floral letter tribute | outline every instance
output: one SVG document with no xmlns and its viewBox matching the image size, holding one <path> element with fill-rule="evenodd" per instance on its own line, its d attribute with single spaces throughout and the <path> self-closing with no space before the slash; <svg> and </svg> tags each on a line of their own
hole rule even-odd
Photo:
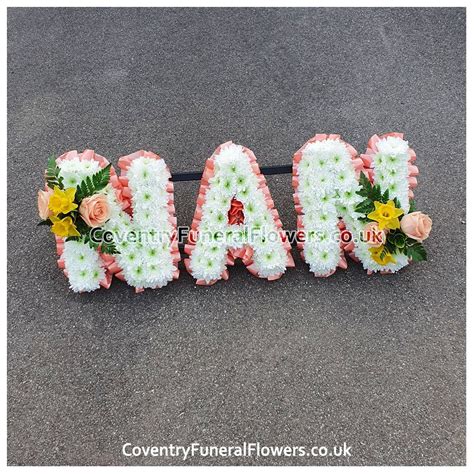
<svg viewBox="0 0 474 474">
<path fill-rule="evenodd" d="M 414 210 L 413 189 L 417 184 L 418 169 L 413 163 L 416 157 L 415 153 L 399 133 L 388 133 L 380 137 L 375 135 L 370 139 L 366 153 L 358 157 L 355 149 L 340 139 L 339 135 L 318 134 L 307 142 L 293 157 L 293 183 L 298 232 L 304 236 L 298 244 L 302 257 L 316 276 L 325 277 L 334 273 L 337 267 L 346 268 L 345 252 L 356 261 L 360 261 L 369 274 L 375 272 L 394 273 L 412 261 L 426 260 L 426 253 L 421 241 L 428 237 L 432 225 L 430 217 Z"/>
<path fill-rule="evenodd" d="M 202 176 L 194 216 L 184 250 L 187 255 L 183 263 L 198 285 L 210 285 L 229 278 L 228 267 L 239 257 L 252 275 L 272 281 L 280 278 L 294 262 L 290 252 L 293 237 L 302 257 L 316 277 L 329 277 L 339 268 L 347 268 L 346 255 L 362 264 L 367 273 L 394 273 L 412 262 L 427 260 L 423 243 L 430 233 L 432 225 L 430 217 L 416 210 L 413 190 L 417 184 L 418 169 L 414 164 L 416 156 L 401 133 L 388 133 L 370 138 L 365 154 L 358 155 L 356 150 L 337 135 L 318 134 L 302 146 L 293 156 L 292 173 L 293 195 L 297 217 L 297 232 L 286 235 L 265 180 L 252 150 L 230 142 L 220 145 L 206 162 Z M 45 175 L 46 185 L 38 194 L 38 208 L 41 224 L 49 226 L 56 239 L 59 266 L 68 277 L 70 288 L 76 292 L 90 292 L 102 287 L 109 288 L 114 275 L 134 287 L 136 292 L 163 287 L 179 276 L 178 264 L 180 260 L 174 202 L 174 189 L 169 170 L 163 159 L 154 153 L 141 150 L 119 159 L 120 177 L 106 159 L 89 149 L 81 153 L 71 151 L 49 161 Z"/>
<path fill-rule="evenodd" d="M 118 163 L 123 173 L 119 178 L 106 159 L 90 150 L 80 154 L 75 151 L 68 152 L 56 159 L 50 159 L 46 173 L 46 188 L 38 193 L 38 209 L 43 224 L 48 224 L 55 235 L 60 267 L 68 277 L 71 289 L 76 292 L 86 292 L 95 290 L 102 286 L 109 289 L 113 275 L 125 281 L 139 292 L 146 288 L 159 288 L 180 275 L 177 266 L 180 257 L 176 235 L 176 220 L 174 213 L 173 183 L 169 179 L 171 175 L 163 160 L 151 152 L 140 151 L 121 158 Z"/>
<path fill-rule="evenodd" d="M 185 251 L 189 256 L 185 261 L 186 268 L 200 285 L 210 285 L 221 279 L 228 279 L 227 265 L 233 265 L 235 258 L 241 258 L 249 271 L 255 276 L 272 280 L 279 279 L 288 267 L 295 266 L 291 254 L 291 244 L 287 239 L 264 177 L 260 170 L 253 152 L 242 146 L 228 142 L 219 146 L 211 157 L 207 160 L 202 177 L 194 218 Z"/>
</svg>

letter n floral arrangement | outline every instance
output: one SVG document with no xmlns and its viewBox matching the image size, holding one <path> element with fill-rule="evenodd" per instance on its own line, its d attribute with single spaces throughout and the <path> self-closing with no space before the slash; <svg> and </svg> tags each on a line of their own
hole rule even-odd
<svg viewBox="0 0 474 474">
<path fill-rule="evenodd" d="M 359 157 L 353 147 L 340 139 L 339 135 L 317 135 L 310 140 L 293 156 L 293 185 L 298 229 L 304 237 L 298 244 L 302 257 L 309 265 L 315 276 L 325 277 L 334 273 L 337 267 L 347 268 L 346 254 L 356 261 L 360 261 L 369 274 L 374 272 L 395 273 L 412 261 L 426 260 L 426 253 L 422 243 L 430 234 L 432 223 L 428 216 L 414 210 L 413 191 L 417 184 L 418 168 L 413 164 L 417 156 L 400 133 L 389 133 L 380 137 L 375 135 L 370 139 L 366 153 Z M 339 234 L 339 238 L 334 238 L 334 234 Z"/>
<path fill-rule="evenodd" d="M 178 264 L 180 257 L 176 236 L 176 224 L 173 188 L 168 168 L 160 157 L 150 152 L 141 151 L 120 158 L 118 164 L 122 171 L 120 178 L 106 159 L 88 149 L 82 154 L 72 151 L 48 162 L 45 189 L 38 193 L 38 206 L 42 224 L 48 224 L 55 235 L 60 267 L 68 277 L 71 289 L 76 292 L 90 292 L 102 286 L 109 289 L 113 275 L 133 286 L 139 292 L 146 288 L 160 288 L 179 276 Z"/>
</svg>

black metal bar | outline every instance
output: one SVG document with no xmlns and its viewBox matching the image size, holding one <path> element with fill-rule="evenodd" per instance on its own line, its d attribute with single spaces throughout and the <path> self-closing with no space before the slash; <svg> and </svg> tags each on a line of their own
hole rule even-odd
<svg viewBox="0 0 474 474">
<path fill-rule="evenodd" d="M 178 173 L 172 174 L 171 179 L 171 181 L 177 182 L 180 181 L 197 181 L 201 179 L 202 173 L 203 172 L 184 172 L 182 173 Z"/>
<path fill-rule="evenodd" d="M 262 167 L 260 168 L 261 172 L 265 175 L 292 174 L 292 165 L 278 165 L 274 166 Z M 193 172 L 188 172 L 178 173 L 172 174 L 171 180 L 175 182 L 184 181 L 196 181 L 201 180 L 202 172 L 195 171 Z"/>
<path fill-rule="evenodd" d="M 274 166 L 262 167 L 260 169 L 263 174 L 266 175 L 290 174 L 292 173 L 292 165 L 278 165 Z"/>
</svg>

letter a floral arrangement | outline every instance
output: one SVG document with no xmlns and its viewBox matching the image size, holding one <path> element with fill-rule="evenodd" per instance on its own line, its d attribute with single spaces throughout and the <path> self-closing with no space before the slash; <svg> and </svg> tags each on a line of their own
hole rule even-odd
<svg viewBox="0 0 474 474">
<path fill-rule="evenodd" d="M 367 273 L 392 274 L 413 262 L 427 260 L 423 243 L 431 231 L 432 221 L 427 215 L 415 210 L 413 190 L 417 184 L 418 169 L 414 163 L 416 155 L 399 132 L 370 138 L 366 153 L 360 154 L 337 135 L 318 134 L 302 146 L 293 156 L 292 177 L 297 228 L 295 243 L 284 229 L 265 179 L 251 150 L 231 142 L 221 144 L 206 162 L 202 176 L 193 220 L 184 247 L 184 266 L 200 285 L 210 285 L 229 278 L 228 268 L 239 258 L 252 275 L 272 281 L 278 279 L 295 264 L 291 252 L 292 243 L 296 244 L 302 258 L 316 277 L 329 277 L 339 268 L 347 269 L 347 257 L 362 264 Z M 45 189 L 38 192 L 38 206 L 41 223 L 47 225 L 55 236 L 59 266 L 68 278 L 71 289 L 76 292 L 89 292 L 101 287 L 109 288 L 114 276 L 141 291 L 163 287 L 179 276 L 180 253 L 174 203 L 174 188 L 170 172 L 163 159 L 151 152 L 139 151 L 119 159 L 120 176 L 105 158 L 87 149 L 82 153 L 71 151 L 49 161 L 45 176 Z"/>
</svg>

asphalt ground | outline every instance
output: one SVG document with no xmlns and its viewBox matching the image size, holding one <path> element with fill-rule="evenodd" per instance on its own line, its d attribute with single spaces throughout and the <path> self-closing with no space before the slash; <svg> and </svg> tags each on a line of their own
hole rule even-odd
<svg viewBox="0 0 474 474">
<path fill-rule="evenodd" d="M 192 464 L 453 465 L 465 463 L 465 9 L 78 9 L 12 8 L 8 13 L 8 462 L 13 465 Z M 48 155 L 74 149 L 92 148 L 115 164 L 119 157 L 143 148 L 159 153 L 175 173 L 199 169 L 219 144 L 229 140 L 251 147 L 262 166 L 290 164 L 293 153 L 315 133 L 338 133 L 362 153 L 371 134 L 402 130 L 417 153 L 420 176 L 416 195 L 417 207 L 432 216 L 435 225 L 426 246 L 430 261 L 409 266 L 396 275 L 368 277 L 357 263 L 327 279 L 315 279 L 294 252 L 296 267 L 272 284 L 253 277 L 241 265 L 231 269 L 229 281 L 198 288 L 186 272 L 164 289 L 137 294 L 117 279 L 109 290 L 74 295 L 56 264 L 54 241 L 47 228 L 37 226 L 36 195 Z M 122 445 L 190 445 L 236 445 L 245 441 L 273 445 L 352 445 L 352 457 L 193 458 L 188 460 L 122 456 Z M 295 228 L 290 175 L 270 176 L 269 187 L 286 228 Z M 198 186 L 197 182 L 176 184 L 176 206 L 179 225 L 191 224 Z"/>
</svg>

